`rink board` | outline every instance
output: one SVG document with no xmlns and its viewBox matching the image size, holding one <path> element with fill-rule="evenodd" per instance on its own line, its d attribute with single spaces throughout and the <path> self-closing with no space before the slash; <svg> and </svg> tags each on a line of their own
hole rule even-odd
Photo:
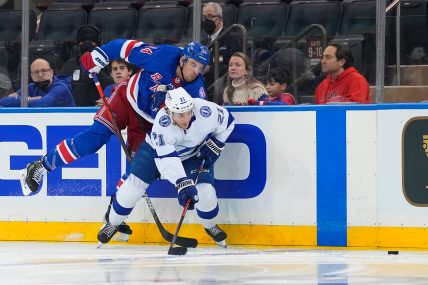
<svg viewBox="0 0 428 285">
<path fill-rule="evenodd" d="M 425 227 L 428 214 L 428 176 L 424 175 L 428 170 L 428 108 L 427 104 L 253 107 L 230 107 L 238 124 L 216 166 L 216 185 L 220 207 L 219 222 L 229 234 L 228 242 L 232 244 L 334 246 L 427 247 L 428 233 Z M 30 197 L 22 197 L 18 177 L 20 169 L 45 153 L 63 139 L 71 137 L 91 124 L 95 108 L 53 109 L 0 109 L 0 227 L 0 240 L 36 240 L 95 241 L 107 205 L 116 183 L 126 166 L 126 161 L 117 139 L 113 139 L 96 154 L 52 172 L 47 176 L 39 193 Z M 159 182 L 148 190 L 160 218 L 170 232 L 174 232 L 180 213 L 174 190 L 168 183 Z M 128 219 L 134 231 L 130 242 L 163 242 L 148 208 L 142 198 Z M 193 212 L 188 212 L 181 234 L 198 238 L 201 243 L 210 243 Z"/>
</svg>

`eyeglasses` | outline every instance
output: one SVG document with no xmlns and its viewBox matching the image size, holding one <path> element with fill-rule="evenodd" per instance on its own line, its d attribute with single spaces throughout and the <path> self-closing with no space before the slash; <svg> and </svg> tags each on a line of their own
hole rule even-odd
<svg viewBox="0 0 428 285">
<path fill-rule="evenodd" d="M 33 76 L 38 75 L 45 76 L 48 72 L 52 70 L 53 69 L 42 69 L 40 70 L 36 70 L 31 72 L 32 77 Z"/>
<path fill-rule="evenodd" d="M 204 20 L 208 19 L 209 20 L 213 20 L 218 17 L 220 16 L 218 15 L 209 15 L 205 16 L 202 16 L 203 21 Z"/>
</svg>

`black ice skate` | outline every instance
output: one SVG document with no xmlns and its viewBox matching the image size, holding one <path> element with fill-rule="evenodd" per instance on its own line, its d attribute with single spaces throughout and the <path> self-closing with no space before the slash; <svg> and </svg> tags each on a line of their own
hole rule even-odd
<svg viewBox="0 0 428 285">
<path fill-rule="evenodd" d="M 42 159 L 33 162 L 28 164 L 25 169 L 20 170 L 20 181 L 23 194 L 26 196 L 30 195 L 32 193 L 36 193 L 40 186 L 42 180 L 47 171 L 44 167 L 42 163 Z"/>
<path fill-rule="evenodd" d="M 118 226 L 118 230 L 116 235 L 114 235 L 113 239 L 119 241 L 124 242 L 128 242 L 129 238 L 132 233 L 132 230 L 129 225 L 128 225 L 124 222 L 123 222 Z M 111 204 L 110 204 L 104 217 L 104 222 L 107 223 L 111 207 Z"/>
<path fill-rule="evenodd" d="M 205 228 L 205 230 L 207 233 L 216 243 L 218 245 L 225 248 L 227 247 L 226 241 L 227 235 L 223 230 L 218 227 L 218 225 L 215 225 L 215 226 L 209 229 Z"/>
<path fill-rule="evenodd" d="M 103 244 L 108 243 L 115 234 L 117 233 L 118 229 L 119 226 L 115 226 L 113 225 L 109 222 L 105 223 L 99 232 L 97 237 L 100 243 L 98 246 L 98 248 Z"/>
</svg>

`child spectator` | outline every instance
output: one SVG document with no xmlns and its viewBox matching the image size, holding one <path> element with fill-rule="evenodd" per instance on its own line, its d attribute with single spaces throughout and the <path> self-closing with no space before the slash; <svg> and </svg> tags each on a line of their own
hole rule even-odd
<svg viewBox="0 0 428 285">
<path fill-rule="evenodd" d="M 109 98 L 112 93 L 114 86 L 115 86 L 122 82 L 122 81 L 129 80 L 133 72 L 133 67 L 129 63 L 122 59 L 115 59 L 117 60 L 112 60 L 110 63 L 111 71 L 110 73 L 114 83 L 105 87 L 103 91 L 106 98 Z M 103 102 L 101 98 L 96 101 L 96 105 L 99 106 L 103 106 Z"/>
<path fill-rule="evenodd" d="M 249 105 L 295 105 L 296 101 L 293 95 L 289 93 L 284 93 L 288 86 L 289 82 L 289 75 L 288 71 L 278 68 L 274 68 L 269 71 L 267 77 L 266 89 L 269 95 L 263 95 L 257 100 L 251 98 L 247 101 Z"/>
</svg>

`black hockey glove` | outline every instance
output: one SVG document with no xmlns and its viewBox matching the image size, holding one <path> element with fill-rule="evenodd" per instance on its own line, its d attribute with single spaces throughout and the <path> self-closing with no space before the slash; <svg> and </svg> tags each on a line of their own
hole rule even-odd
<svg viewBox="0 0 428 285">
<path fill-rule="evenodd" d="M 213 138 L 208 139 L 202 146 L 200 150 L 199 158 L 201 159 L 205 159 L 205 164 L 204 162 L 203 168 L 207 169 L 211 167 L 215 162 L 218 158 L 221 152 L 224 148 L 225 144 L 213 137 Z"/>
<path fill-rule="evenodd" d="M 186 178 L 188 177 L 184 177 L 177 180 L 175 185 L 178 191 L 178 200 L 180 205 L 184 207 L 184 206 L 189 198 L 191 201 L 188 209 L 193 211 L 194 207 L 194 204 L 198 202 L 199 200 L 198 196 L 198 192 L 192 179 Z"/>
</svg>

